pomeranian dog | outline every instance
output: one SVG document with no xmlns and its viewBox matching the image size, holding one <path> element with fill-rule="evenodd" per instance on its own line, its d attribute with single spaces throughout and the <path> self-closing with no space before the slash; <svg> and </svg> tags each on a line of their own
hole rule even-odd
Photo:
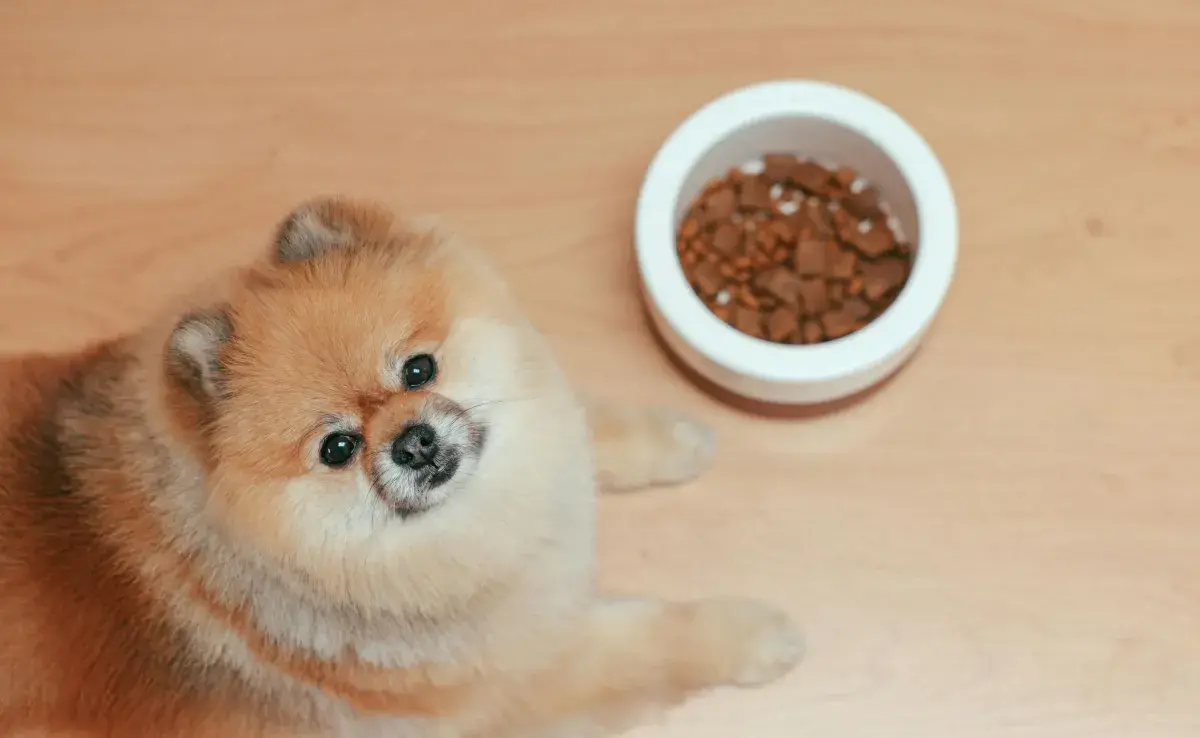
<svg viewBox="0 0 1200 738">
<path fill-rule="evenodd" d="M 239 736 L 553 738 L 610 734 L 709 687 L 762 685 L 787 673 L 801 657 L 801 640 L 786 614 L 753 600 L 715 599 L 686 602 L 604 598 L 594 588 L 594 510 L 597 487 L 629 489 L 686 480 L 706 466 L 713 448 L 708 430 L 671 412 L 581 401 L 567 384 L 549 349 L 483 258 L 438 231 L 403 222 L 375 204 L 332 199 L 307 202 L 282 222 L 265 257 L 221 277 L 144 330 L 69 355 L 17 357 L 0 362 L 0 734 L 28 736 L 232 738 Z"/>
</svg>

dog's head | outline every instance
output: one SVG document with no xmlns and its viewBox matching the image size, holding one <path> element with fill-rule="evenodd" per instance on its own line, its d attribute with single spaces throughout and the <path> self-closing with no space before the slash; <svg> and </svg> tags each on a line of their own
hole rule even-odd
<svg viewBox="0 0 1200 738">
<path fill-rule="evenodd" d="M 510 552 L 519 527 L 550 507 L 539 479 L 547 460 L 576 438 L 577 418 L 555 416 L 572 405 L 558 370 L 544 344 L 519 313 L 503 285 L 477 255 L 435 232 L 413 229 L 376 206 L 327 199 L 302 206 L 279 226 L 269 260 L 241 272 L 223 299 L 184 317 L 175 327 L 167 348 L 168 384 L 194 408 L 207 478 L 205 511 L 239 541 L 338 591 L 354 588 L 350 572 L 378 565 L 429 569 L 433 558 L 447 565 Z M 426 571 L 428 577 L 449 577 L 454 573 Z"/>
</svg>

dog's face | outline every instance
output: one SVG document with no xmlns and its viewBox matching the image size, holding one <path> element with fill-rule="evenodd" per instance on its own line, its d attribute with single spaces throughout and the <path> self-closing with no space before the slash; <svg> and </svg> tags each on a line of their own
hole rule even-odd
<svg viewBox="0 0 1200 738">
<path fill-rule="evenodd" d="M 240 540 L 318 576 L 338 577 L 337 568 L 364 565 L 364 559 L 405 554 L 397 540 L 416 545 L 428 526 L 445 528 L 456 513 L 459 527 L 480 509 L 519 509 L 529 501 L 481 499 L 502 493 L 477 483 L 482 469 L 492 482 L 535 468 L 553 430 L 537 399 L 560 393 L 557 368 L 500 285 L 469 251 L 394 223 L 388 213 L 361 205 L 325 202 L 300 208 L 279 230 L 274 259 L 243 274 L 223 305 L 185 319 L 173 333 L 167 364 L 207 409 L 209 512 Z"/>
</svg>

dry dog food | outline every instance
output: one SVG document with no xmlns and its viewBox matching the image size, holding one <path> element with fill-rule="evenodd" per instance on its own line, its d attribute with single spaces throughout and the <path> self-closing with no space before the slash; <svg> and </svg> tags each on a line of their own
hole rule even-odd
<svg viewBox="0 0 1200 738">
<path fill-rule="evenodd" d="M 898 234 L 878 193 L 849 168 L 832 169 L 788 154 L 771 154 L 709 183 L 692 204 L 679 227 L 677 242 L 679 259 L 692 288 L 717 317 L 744 333 L 776 343 L 811 344 L 837 339 L 864 327 L 889 307 L 905 284 L 912 266 L 912 249 Z"/>
</svg>

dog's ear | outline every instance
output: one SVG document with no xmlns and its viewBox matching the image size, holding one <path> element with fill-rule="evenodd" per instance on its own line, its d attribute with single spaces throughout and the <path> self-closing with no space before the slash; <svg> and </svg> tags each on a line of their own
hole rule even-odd
<svg viewBox="0 0 1200 738">
<path fill-rule="evenodd" d="M 177 323 L 171 335 L 167 349 L 167 365 L 169 373 L 195 398 L 204 402 L 217 398 L 224 392 L 224 369 L 221 359 L 222 349 L 232 336 L 232 325 L 227 309 L 222 306 L 187 314 Z"/>
<path fill-rule="evenodd" d="M 276 264 L 311 260 L 336 249 L 383 241 L 388 239 L 394 217 L 385 209 L 376 204 L 340 198 L 320 198 L 306 202 L 295 209 L 277 228 L 271 257 Z"/>
</svg>

